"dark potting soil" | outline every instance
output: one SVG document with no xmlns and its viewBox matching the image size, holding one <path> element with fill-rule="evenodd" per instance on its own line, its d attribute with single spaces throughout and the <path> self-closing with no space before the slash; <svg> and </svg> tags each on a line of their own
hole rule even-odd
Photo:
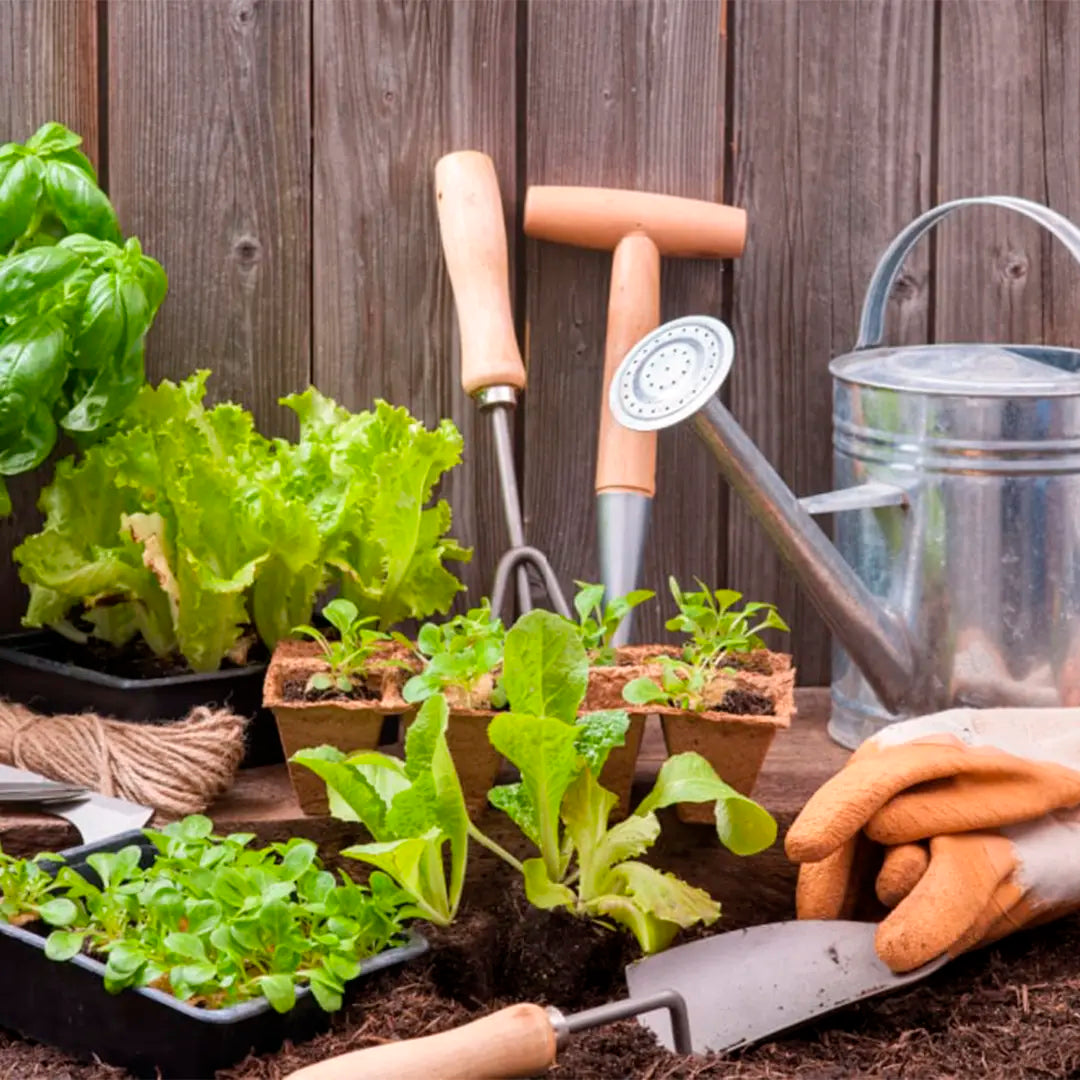
<svg viewBox="0 0 1080 1080">
<path fill-rule="evenodd" d="M 765 695 L 753 691 L 742 689 L 728 690 L 720 702 L 709 707 L 714 710 L 735 715 L 746 715 L 771 716 L 775 714 L 775 704 L 772 699 Z"/>
<path fill-rule="evenodd" d="M 282 695 L 285 700 L 314 702 L 340 700 L 379 701 L 381 697 L 380 693 L 374 692 L 362 681 L 354 682 L 352 691 L 346 693 L 335 687 L 322 690 L 315 689 L 307 690 L 307 678 L 284 678 L 282 685 Z"/>
<path fill-rule="evenodd" d="M 958 959 L 923 983 L 904 991 L 851 1007 L 796 1032 L 727 1058 L 685 1058 L 665 1051 L 633 1020 L 574 1035 L 549 1076 L 588 1080 L 779 1080 L 841 1080 L 852 1076 L 896 1080 L 1063 1078 L 1080 1076 L 1080 918 L 1073 917 Z M 520 888 L 492 881 L 464 909 L 455 927 L 431 932 L 432 952 L 415 964 L 365 980 L 351 1004 L 334 1018 L 329 1032 L 306 1043 L 246 1061 L 219 1073 L 216 1080 L 278 1080 L 307 1063 L 395 1039 L 418 1037 L 453 1028 L 514 1001 L 531 1000 L 572 1011 L 625 995 L 622 967 L 635 955 L 627 940 L 587 930 L 565 916 L 523 912 Z M 126 1080 L 125 1072 L 106 1066 L 76 1064 L 54 1050 L 20 1041 L 0 1030 L 0 1080 Z M 721 920 L 710 933 L 735 928 Z"/>
<path fill-rule="evenodd" d="M 176 655 L 162 657 L 155 655 L 141 638 L 136 638 L 121 648 L 90 637 L 85 643 L 74 642 L 58 634 L 49 643 L 48 658 L 57 662 L 95 671 L 118 678 L 149 680 L 191 674 L 191 670 L 184 658 Z M 264 663 L 269 659 L 264 647 L 257 645 L 248 650 L 247 663 Z M 222 669 L 234 669 L 240 666 L 227 659 L 222 662 Z"/>
</svg>

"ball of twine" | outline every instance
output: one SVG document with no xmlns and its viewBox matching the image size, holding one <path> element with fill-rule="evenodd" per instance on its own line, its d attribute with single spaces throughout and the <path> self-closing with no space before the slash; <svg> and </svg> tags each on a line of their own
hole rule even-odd
<svg viewBox="0 0 1080 1080">
<path fill-rule="evenodd" d="M 196 707 L 182 720 L 159 725 L 112 720 L 90 713 L 44 716 L 22 705 L 0 700 L 0 761 L 60 781 L 75 783 L 106 795 L 122 798 L 176 817 L 202 811 L 231 784 L 244 753 L 244 732 L 248 721 L 230 711 Z"/>
</svg>

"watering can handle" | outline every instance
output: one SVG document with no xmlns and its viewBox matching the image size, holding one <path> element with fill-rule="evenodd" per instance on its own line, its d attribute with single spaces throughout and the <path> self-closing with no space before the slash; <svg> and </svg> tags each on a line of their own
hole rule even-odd
<svg viewBox="0 0 1080 1080">
<path fill-rule="evenodd" d="M 1042 225 L 1063 243 L 1076 261 L 1080 264 L 1080 228 L 1067 218 L 1045 206 L 1025 199 L 1009 196 L 987 196 L 957 199 L 937 206 L 913 221 L 895 237 L 880 259 L 870 280 L 861 315 L 856 350 L 875 347 L 879 344 L 883 335 L 885 312 L 889 294 L 900 269 L 911 250 L 920 238 L 953 210 L 970 205 L 996 206 L 1017 211 Z"/>
</svg>

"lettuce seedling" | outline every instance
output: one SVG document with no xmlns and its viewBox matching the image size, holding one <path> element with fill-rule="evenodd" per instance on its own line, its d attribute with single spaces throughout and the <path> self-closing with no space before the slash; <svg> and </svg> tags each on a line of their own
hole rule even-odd
<svg viewBox="0 0 1080 1080">
<path fill-rule="evenodd" d="M 604 603 L 604 585 L 575 581 L 578 591 L 573 600 L 586 650 L 592 665 L 609 665 L 615 662 L 615 652 L 612 642 L 619 627 L 628 614 L 636 607 L 655 596 L 652 590 L 635 590 Z"/>
<path fill-rule="evenodd" d="M 374 841 L 349 847 L 341 853 L 383 870 L 411 900 L 404 914 L 448 926 L 457 912 L 464 880 L 470 824 L 461 788 L 445 738 L 449 707 L 441 694 L 428 698 L 409 727 L 405 742 L 405 761 L 375 751 L 346 755 L 328 745 L 296 752 L 291 759 L 312 770 L 326 783 L 332 815 L 342 820 L 360 822 L 370 833 Z M 443 851 L 449 845 L 449 878 L 445 869 Z"/>
<path fill-rule="evenodd" d="M 306 636 L 318 642 L 330 670 L 326 672 L 314 672 L 307 681 L 306 690 L 321 690 L 335 689 L 348 695 L 354 688 L 353 676 L 364 672 L 373 655 L 381 648 L 392 643 L 391 635 L 369 628 L 377 620 L 373 617 L 360 618 L 358 610 L 351 601 L 339 598 L 324 605 L 323 615 L 339 632 L 339 640 L 329 641 L 319 629 L 309 625 L 301 625 L 293 628 L 293 633 Z"/>
<path fill-rule="evenodd" d="M 293 1007 L 297 987 L 308 985 L 319 1004 L 329 1012 L 341 1007 L 345 983 L 359 974 L 362 959 L 386 948 L 400 938 L 403 896 L 385 875 L 374 873 L 366 889 L 341 873 L 340 883 L 319 864 L 314 843 L 298 838 L 257 850 L 250 847 L 252 834 L 214 837 L 210 820 L 197 814 L 158 831 L 146 830 L 158 853 L 144 870 L 139 846 L 91 855 L 87 861 L 99 878 L 95 884 L 66 866 L 58 873 L 54 889 L 59 895 L 40 909 L 41 918 L 59 928 L 50 933 L 44 950 L 51 959 L 63 962 L 84 951 L 105 957 L 105 988 L 113 994 L 132 986 L 153 986 L 181 998 L 213 1009 L 262 996 L 280 1013 Z"/>
<path fill-rule="evenodd" d="M 733 656 L 765 647 L 759 633 L 767 629 L 790 630 L 773 605 L 761 602 L 747 602 L 740 611 L 733 609 L 743 595 L 733 590 L 711 590 L 699 580 L 700 592 L 683 593 L 675 578 L 669 577 L 669 586 L 680 613 L 666 622 L 666 629 L 690 635 L 680 660 L 661 656 L 656 659 L 662 670 L 660 683 L 648 676 L 632 680 L 622 690 L 626 702 L 639 705 L 660 704 L 691 711 L 704 711 L 714 704 L 718 694 L 717 678 L 734 673 L 728 662 Z"/>
<path fill-rule="evenodd" d="M 481 606 L 440 624 L 429 622 L 422 625 L 417 636 L 416 651 L 424 661 L 424 669 L 405 683 L 403 690 L 404 701 L 411 703 L 423 702 L 436 693 L 454 690 L 459 691 L 464 708 L 472 708 L 479 704 L 487 704 L 496 709 L 505 706 L 506 698 L 501 686 L 490 677 L 503 659 L 505 632 L 501 619 L 493 614 L 488 600 L 484 599 Z"/>
<path fill-rule="evenodd" d="M 58 864 L 64 862 L 61 856 L 48 853 L 40 854 L 28 860 L 7 855 L 0 851 L 0 920 L 17 925 L 42 918 L 49 922 L 49 916 L 54 909 L 48 897 L 56 888 L 54 876 L 44 864 L 51 862 Z"/>
<path fill-rule="evenodd" d="M 578 916 L 621 924 L 631 931 L 646 954 L 666 947 L 680 928 L 715 921 L 720 909 L 707 893 L 635 859 L 653 844 L 661 832 L 655 810 L 680 802 L 716 802 L 716 830 L 723 844 L 737 854 L 751 854 L 772 845 L 777 824 L 764 809 L 723 782 L 704 758 L 694 753 L 676 755 L 665 762 L 653 790 L 629 819 L 608 827 L 617 798 L 597 781 L 611 749 L 623 744 L 630 719 L 623 710 L 576 715 L 585 694 L 588 664 L 579 628 L 553 614 L 537 610 L 521 618 L 507 636 L 503 675 L 512 711 L 494 718 L 488 728 L 491 743 L 520 770 L 521 782 L 494 788 L 488 795 L 493 805 L 507 813 L 540 854 L 521 864 L 527 896 L 539 908 L 565 907 Z"/>
</svg>

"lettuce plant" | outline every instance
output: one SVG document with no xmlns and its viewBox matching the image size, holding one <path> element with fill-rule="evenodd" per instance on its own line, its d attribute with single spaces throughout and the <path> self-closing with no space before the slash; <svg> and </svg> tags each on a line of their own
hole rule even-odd
<svg viewBox="0 0 1080 1080">
<path fill-rule="evenodd" d="M 113 207 L 98 185 L 94 167 L 78 148 L 82 138 L 56 122 L 42 126 L 25 144 L 9 143 L 0 146 L 0 517 L 12 509 L 3 477 L 29 471 L 47 459 L 62 430 L 83 442 L 96 438 L 131 403 L 144 380 L 144 338 L 167 291 L 167 277 L 159 264 L 143 254 L 137 238 L 123 242 Z"/>
<path fill-rule="evenodd" d="M 669 586 L 680 612 L 666 623 L 667 630 L 680 631 L 689 636 L 680 661 L 667 656 L 656 658 L 662 672 L 659 682 L 647 676 L 632 680 L 623 688 L 623 699 L 633 704 L 659 704 L 696 712 L 704 711 L 714 704 L 720 691 L 716 681 L 734 670 L 728 663 L 733 656 L 765 647 L 760 635 L 766 629 L 790 630 L 773 605 L 760 602 L 748 602 L 740 609 L 734 608 L 743 595 L 733 590 L 711 590 L 699 580 L 699 592 L 684 593 L 675 578 L 670 577 Z"/>
<path fill-rule="evenodd" d="M 322 614 L 339 633 L 339 639 L 332 641 L 314 626 L 304 625 L 293 628 L 293 633 L 309 637 L 319 645 L 330 670 L 313 672 L 306 684 L 306 690 L 324 690 L 335 689 L 348 695 L 354 688 L 354 676 L 362 674 L 375 653 L 393 641 L 390 635 L 371 629 L 369 624 L 375 621 L 374 617 L 360 618 L 356 606 L 349 601 L 339 598 L 325 604 Z"/>
<path fill-rule="evenodd" d="M 429 432 L 406 412 L 379 401 L 373 411 L 352 415 L 312 389 L 283 401 L 301 417 L 299 441 L 268 440 L 255 431 L 251 414 L 235 404 L 203 405 L 208 373 L 202 370 L 181 383 L 144 387 L 108 437 L 76 457 L 62 460 L 40 499 L 46 525 L 16 548 L 13 556 L 31 595 L 23 625 L 53 627 L 80 641 L 91 635 L 121 647 L 138 634 L 157 655 L 181 654 L 193 670 L 215 670 L 226 658 L 241 663 L 256 636 L 271 648 L 296 625 L 310 623 L 316 597 L 334 583 L 362 618 L 376 618 L 384 629 L 397 620 L 448 610 L 461 584 L 443 563 L 471 555 L 443 534 L 451 519 L 445 502 L 425 505 L 439 476 L 460 458 L 461 438 L 449 420 Z"/>
<path fill-rule="evenodd" d="M 615 634 L 625 618 L 634 608 L 655 596 L 652 590 L 633 590 L 624 596 L 616 597 L 604 603 L 604 585 L 575 581 L 578 590 L 574 599 L 574 606 L 588 656 L 592 665 L 611 665 L 615 659 L 615 651 L 612 642 Z"/>
<path fill-rule="evenodd" d="M 486 598 L 481 605 L 440 624 L 429 622 L 422 625 L 418 633 L 415 650 L 424 662 L 423 670 L 408 680 L 403 687 L 404 701 L 411 703 L 422 702 L 435 693 L 457 690 L 466 709 L 485 704 L 497 709 L 505 705 L 506 699 L 501 685 L 492 678 L 492 674 L 502 661 L 505 633 L 501 619 L 493 614 Z M 481 690 L 488 686 L 481 697 Z"/>
<path fill-rule="evenodd" d="M 158 830 L 144 830 L 158 851 L 145 869 L 139 846 L 91 854 L 86 859 L 98 882 L 89 881 L 68 865 L 49 878 L 49 897 L 8 894 L 7 878 L 0 876 L 4 897 L 54 928 L 46 939 L 45 952 L 53 960 L 66 961 L 84 951 L 105 958 L 105 990 L 115 994 L 128 987 L 149 986 L 165 990 L 180 999 L 215 1009 L 263 996 L 277 1012 L 293 1008 L 297 987 L 308 986 L 321 1007 L 330 1012 L 341 1007 L 345 983 L 359 974 L 362 960 L 402 939 L 402 895 L 384 875 L 375 874 L 365 888 L 341 873 L 340 881 L 320 865 L 313 842 L 297 838 L 260 849 L 251 848 L 252 834 L 215 837 L 210 819 L 196 814 Z M 14 922 L 7 909 L 0 907 L 0 916 Z"/>
<path fill-rule="evenodd" d="M 777 824 L 764 809 L 723 782 L 704 758 L 692 752 L 667 759 L 652 791 L 627 820 L 608 826 L 618 797 L 601 786 L 598 779 L 610 750 L 623 743 L 630 719 L 622 710 L 576 715 L 584 693 L 588 662 L 580 635 L 570 622 L 538 610 L 522 618 L 508 634 L 503 672 L 512 711 L 494 718 L 488 729 L 492 744 L 520 770 L 521 782 L 492 789 L 489 797 L 538 849 L 538 855 L 521 864 L 527 896 L 538 908 L 565 908 L 579 916 L 618 923 L 633 933 L 645 954 L 665 948 L 680 929 L 701 922 L 711 924 L 719 915 L 719 905 L 703 891 L 637 860 L 658 838 L 661 826 L 654 811 L 678 802 L 715 802 L 716 831 L 722 843 L 736 854 L 750 855 L 773 844 Z"/>
</svg>

